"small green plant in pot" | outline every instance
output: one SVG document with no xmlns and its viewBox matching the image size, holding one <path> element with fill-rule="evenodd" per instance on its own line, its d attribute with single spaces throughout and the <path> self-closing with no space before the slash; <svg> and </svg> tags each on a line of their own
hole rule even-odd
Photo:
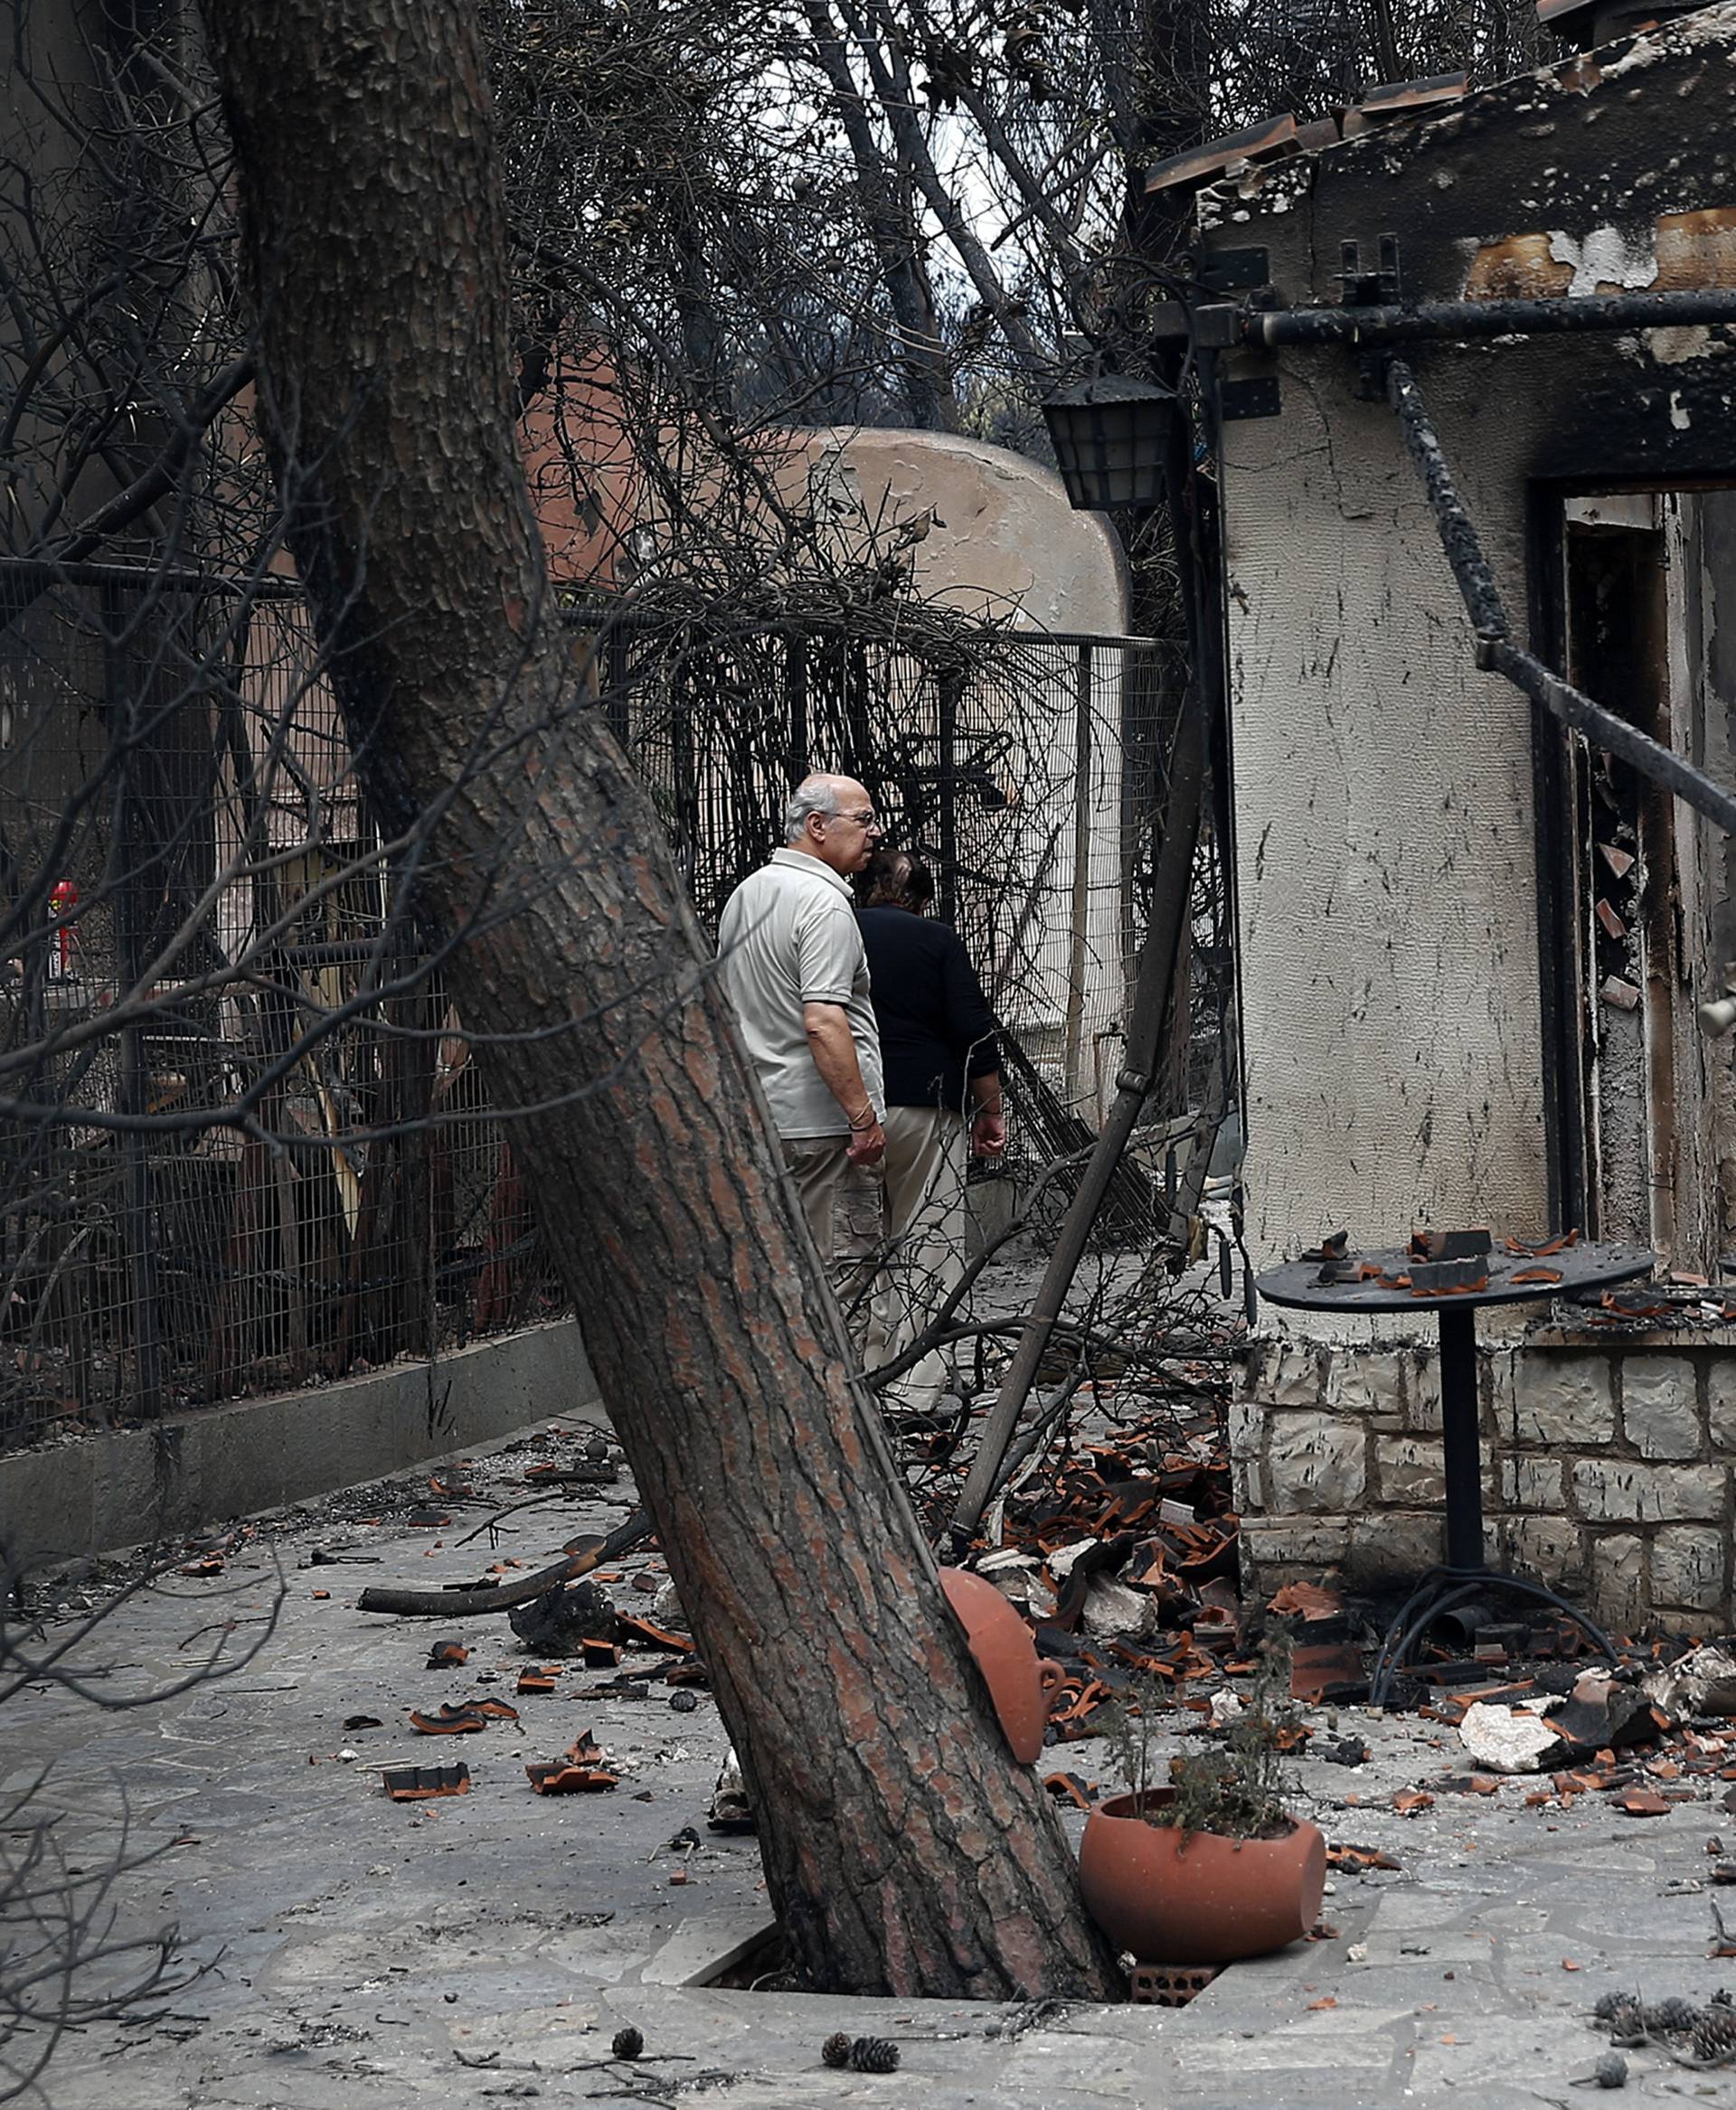
<svg viewBox="0 0 1736 2110">
<path fill-rule="evenodd" d="M 1317 1827 L 1293 1818 L 1283 1804 L 1282 1750 L 1289 1719 L 1287 1651 L 1280 1643 L 1263 1647 L 1250 1701 L 1228 1724 L 1219 1746 L 1175 1762 L 1165 1785 L 1154 1783 L 1151 1747 L 1157 1687 L 1136 1692 L 1138 1713 L 1124 1706 L 1110 1733 L 1131 1792 L 1101 1804 L 1089 1818 L 1080 1848 L 1080 1881 L 1087 1907 L 1111 1940 L 1143 1964 L 1220 1964 L 1269 1952 L 1307 1935 L 1316 1920 L 1324 1888 L 1326 1847 Z"/>
</svg>

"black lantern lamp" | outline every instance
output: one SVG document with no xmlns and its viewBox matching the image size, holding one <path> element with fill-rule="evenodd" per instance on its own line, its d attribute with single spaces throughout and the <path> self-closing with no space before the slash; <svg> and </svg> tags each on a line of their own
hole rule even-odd
<svg viewBox="0 0 1736 2110">
<path fill-rule="evenodd" d="M 1174 391 L 1152 383 L 1117 375 L 1104 375 L 1061 390 L 1042 405 L 1061 477 L 1073 509 L 1152 508 L 1165 498 L 1165 461 L 1177 406 Z"/>
</svg>

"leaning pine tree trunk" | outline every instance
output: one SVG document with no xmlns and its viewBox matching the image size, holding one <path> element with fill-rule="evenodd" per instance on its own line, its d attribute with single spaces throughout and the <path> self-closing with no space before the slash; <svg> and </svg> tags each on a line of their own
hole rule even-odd
<svg viewBox="0 0 1736 2110">
<path fill-rule="evenodd" d="M 500 1108 L 524 1110 L 513 1131 L 622 1443 L 656 1523 L 755 1798 L 771 1896 L 802 1965 L 823 1988 L 904 1994 L 1104 1997 L 1114 1968 L 1079 1907 L 1071 1858 L 1034 1776 L 1011 1764 L 872 1410 L 853 1381 L 838 1314 L 782 1180 L 764 1115 L 646 798 L 581 689 L 557 619 L 514 444 L 505 226 L 473 11 L 459 0 L 204 0 L 246 213 L 248 279 L 260 321 L 261 399 L 283 478 L 289 541 L 311 595 L 363 782 L 387 835 L 410 834 L 418 912 L 459 942 L 445 971 Z"/>
</svg>

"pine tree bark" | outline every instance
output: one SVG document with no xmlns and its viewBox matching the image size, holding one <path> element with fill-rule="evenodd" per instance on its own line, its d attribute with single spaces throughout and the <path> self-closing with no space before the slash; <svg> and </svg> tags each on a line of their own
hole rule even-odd
<svg viewBox="0 0 1736 2110">
<path fill-rule="evenodd" d="M 656 1526 L 756 1801 L 770 1894 L 802 1964 L 821 1987 L 916 1995 L 1105 1997 L 1114 1968 L 1078 1904 L 1072 1860 L 1035 1776 L 1010 1762 L 872 1408 L 854 1380 L 839 1317 L 782 1177 L 766 1119 L 646 796 L 583 693 L 571 644 L 561 633 L 515 450 L 505 217 L 492 163 L 482 57 L 462 0 L 204 0 L 244 204 L 247 275 L 259 319 L 262 407 L 282 475 L 288 537 L 311 596 L 362 779 L 386 833 L 420 829 L 410 872 L 421 914 L 457 940 L 444 970 L 500 1107 L 524 1109 L 514 1132 L 617 1429 Z"/>
</svg>

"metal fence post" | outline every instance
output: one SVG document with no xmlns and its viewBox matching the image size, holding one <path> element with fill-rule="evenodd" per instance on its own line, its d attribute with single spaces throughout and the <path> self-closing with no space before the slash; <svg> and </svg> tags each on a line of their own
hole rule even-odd
<svg viewBox="0 0 1736 2110">
<path fill-rule="evenodd" d="M 116 905 L 118 1000 L 134 991 L 143 967 L 145 910 L 141 859 L 151 838 L 138 787 L 138 737 L 137 696 L 122 664 L 118 589 L 105 584 L 101 590 L 105 711 L 110 740 L 123 744 L 119 869 Z M 127 1169 L 125 1221 L 137 1408 L 146 1418 L 157 1418 L 163 1408 L 157 1278 L 152 1221 L 151 1175 L 147 1138 L 139 1127 L 127 1127 L 120 1143 Z M 148 1070 L 142 1027 L 136 1022 L 124 1028 L 119 1040 L 118 1106 L 124 1117 L 140 1121 L 148 1110 Z"/>
</svg>

